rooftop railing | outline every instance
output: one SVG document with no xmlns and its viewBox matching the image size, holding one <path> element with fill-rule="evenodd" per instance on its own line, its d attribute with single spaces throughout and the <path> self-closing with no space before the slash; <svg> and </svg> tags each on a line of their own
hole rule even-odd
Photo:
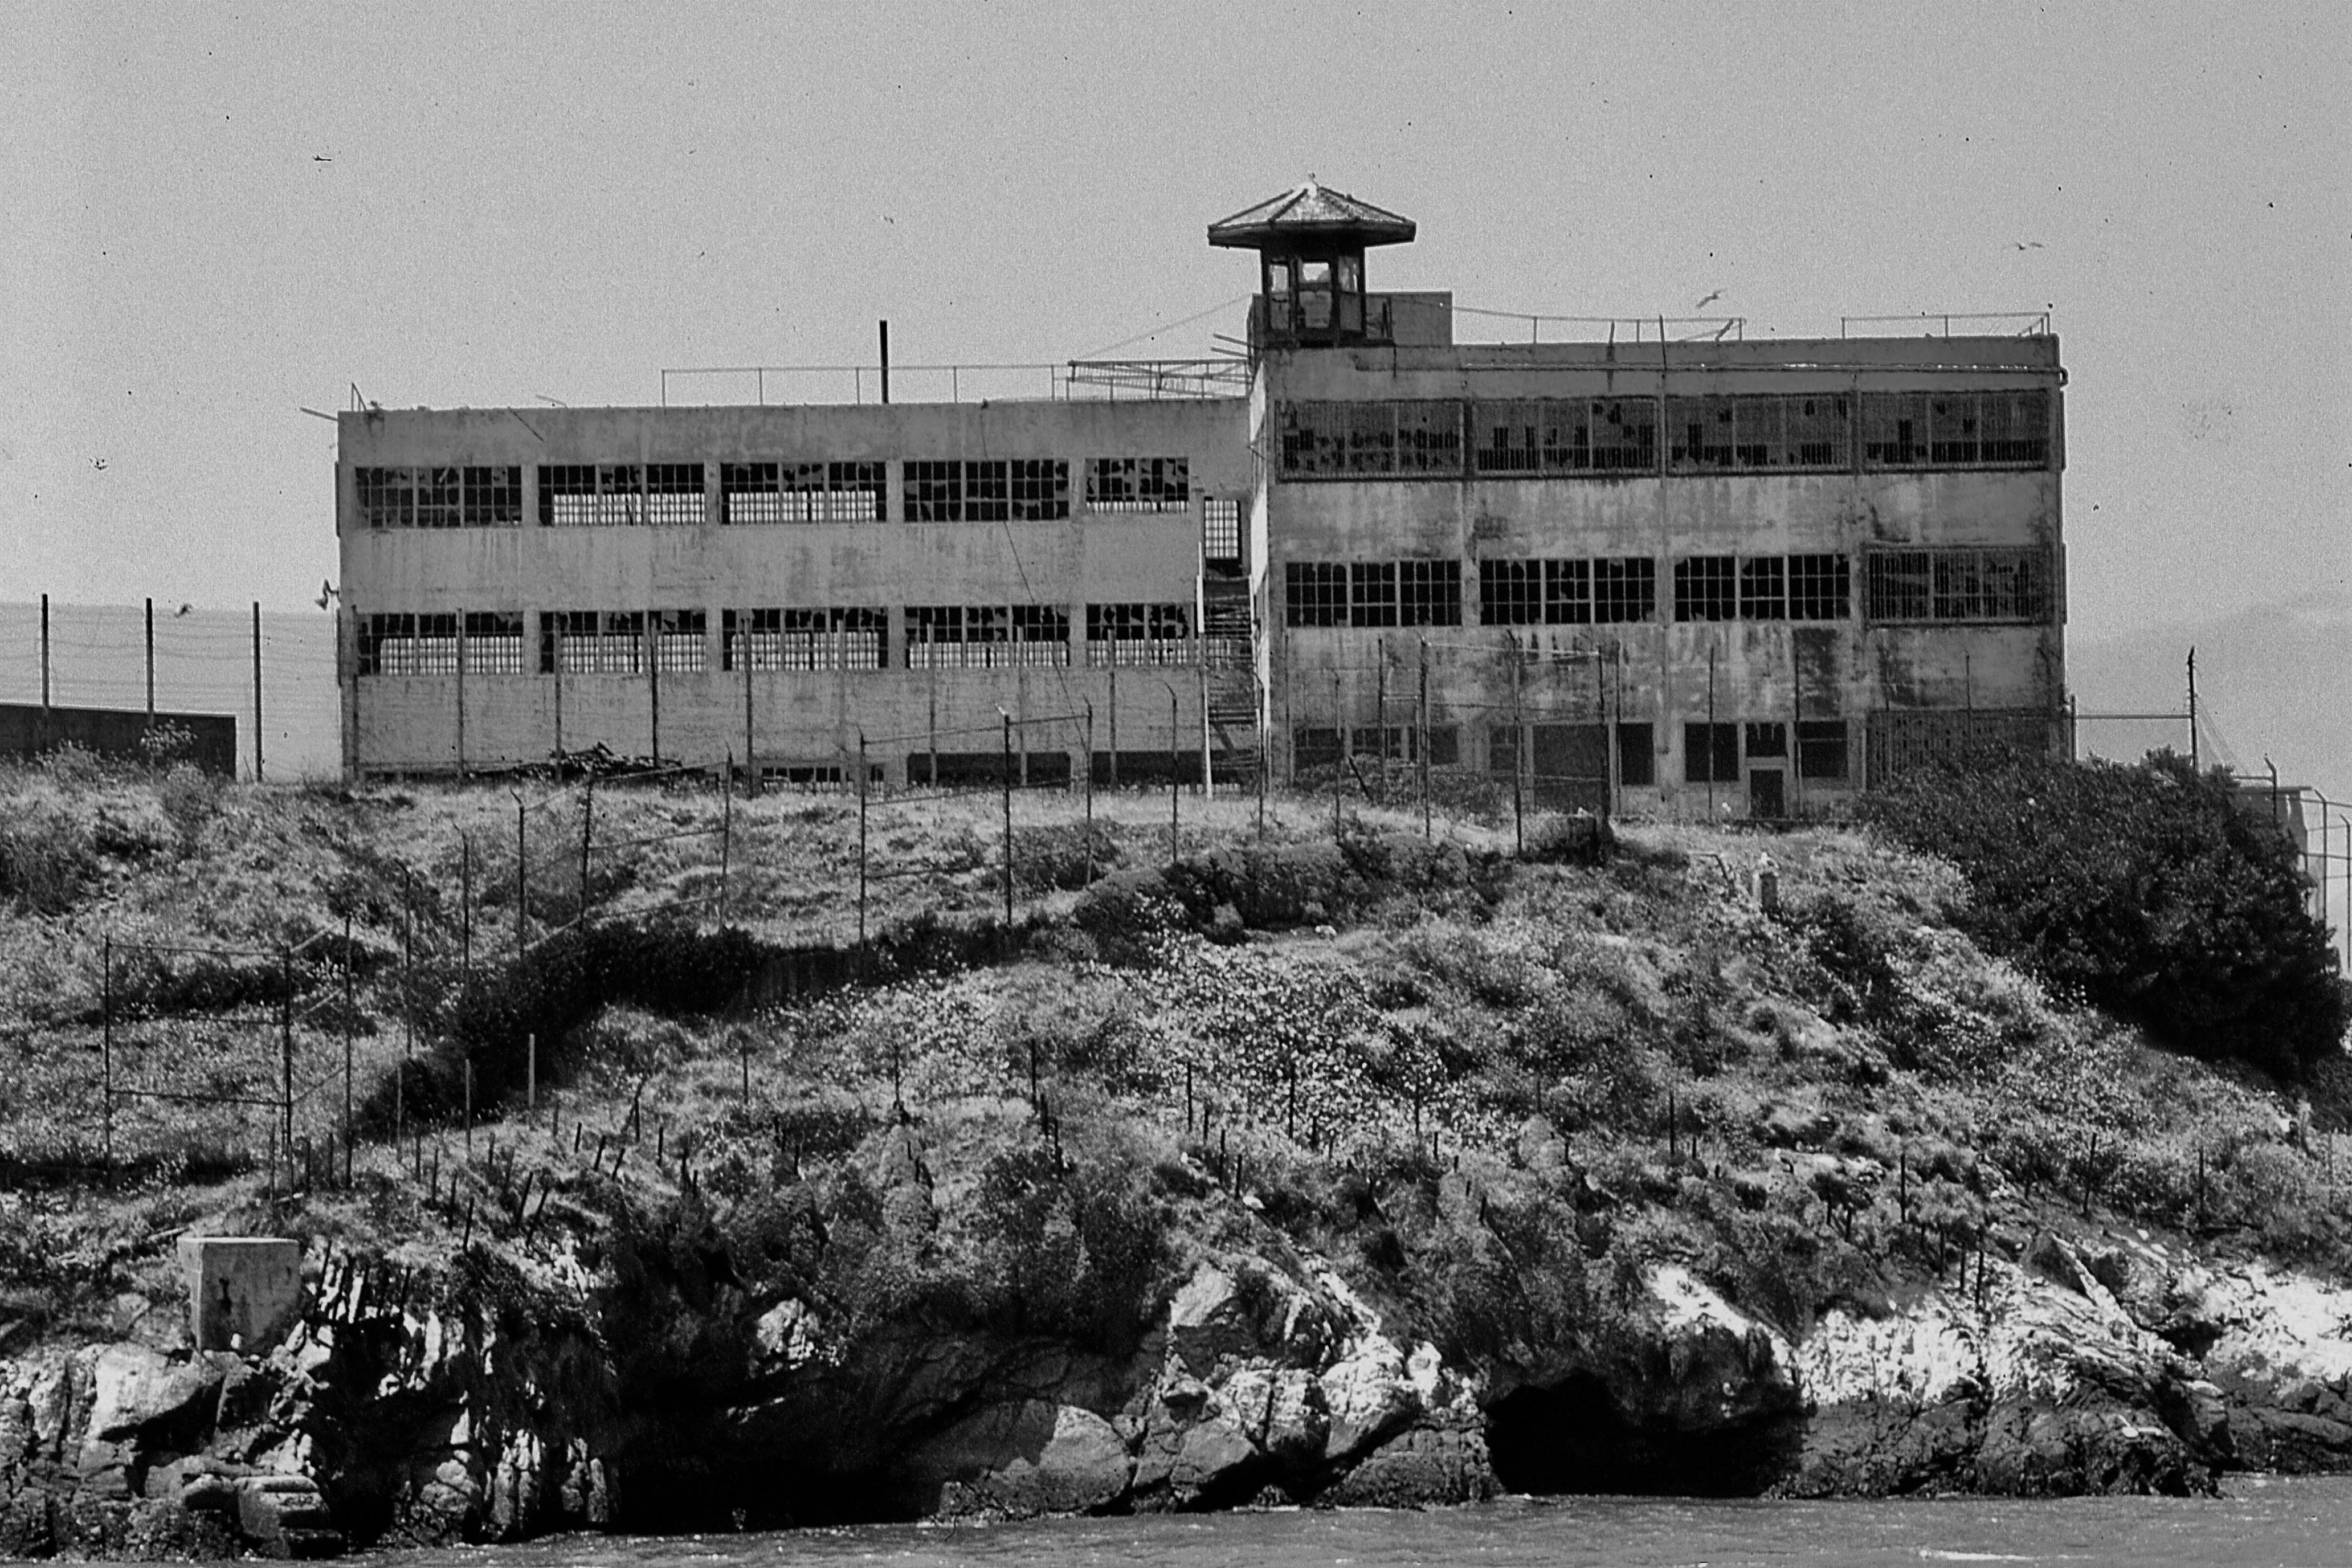
<svg viewBox="0 0 2352 1568">
<path fill-rule="evenodd" d="M 770 365 L 664 368 L 661 372 L 661 405 L 935 404 L 1009 401 L 1091 401 L 1199 399 L 1243 395 L 1249 381 L 1245 360 L 1222 357 L 1194 360 L 1097 360 L 1053 363 L 992 363 L 890 365 Z"/>
<path fill-rule="evenodd" d="M 1840 317 L 1840 337 L 1926 336 L 1929 337 L 1978 336 L 2053 336 L 2053 313 L 2047 309 L 2037 311 L 1980 312 L 1921 312 L 1916 314 Z"/>
</svg>

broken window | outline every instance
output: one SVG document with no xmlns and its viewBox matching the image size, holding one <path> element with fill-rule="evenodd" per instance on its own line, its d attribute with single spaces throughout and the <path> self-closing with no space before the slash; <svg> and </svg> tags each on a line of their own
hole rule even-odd
<svg viewBox="0 0 2352 1568">
<path fill-rule="evenodd" d="M 1843 620 L 1850 615 L 1850 563 L 1846 555 L 1834 553 L 1792 554 L 1787 558 L 1788 618 L 1803 621 Z"/>
<path fill-rule="evenodd" d="M 877 606 L 730 609 L 722 613 L 722 668 L 740 671 L 747 667 L 756 672 L 887 668 L 887 611 Z"/>
<path fill-rule="evenodd" d="M 1451 560 L 1430 561 L 1408 560 L 1397 563 L 1398 624 L 1405 626 L 1457 626 L 1461 624 L 1461 582 L 1458 563 Z"/>
<path fill-rule="evenodd" d="M 656 668 L 662 673 L 699 673 L 707 668 L 707 612 L 699 609 L 677 609 L 653 612 Z"/>
<path fill-rule="evenodd" d="M 463 468 L 462 525 L 467 527 L 494 527 L 519 526 L 522 517 L 522 489 L 520 466 L 488 467 L 477 466 Z"/>
<path fill-rule="evenodd" d="M 988 522 L 1009 521 L 1013 515 L 1009 463 L 1004 459 L 966 461 L 963 465 L 962 521 Z"/>
<path fill-rule="evenodd" d="M 1307 402 L 1282 404 L 1278 413 L 1280 468 L 1285 477 L 1456 476 L 1462 471 L 1462 405 L 1450 399 L 1366 402 Z"/>
<path fill-rule="evenodd" d="M 1213 564 L 1239 566 L 1243 559 L 1240 502 L 1233 497 L 1212 497 L 1205 501 L 1203 511 L 1202 553 L 1204 561 Z"/>
<path fill-rule="evenodd" d="M 1357 627 L 1397 626 L 1397 574 L 1395 563 L 1356 563 L 1349 564 L 1349 625 Z"/>
<path fill-rule="evenodd" d="M 363 467 L 354 468 L 355 494 L 361 527 L 373 529 L 415 527 L 415 471 L 409 468 Z"/>
<path fill-rule="evenodd" d="M 1059 605 L 1037 604 L 1012 605 L 1012 624 L 1015 661 L 1026 665 L 1060 666 L 1068 664 L 1069 618 L 1066 608 Z"/>
<path fill-rule="evenodd" d="M 1062 459 L 1015 459 L 1011 461 L 1012 516 L 1020 521 L 1047 521 L 1066 519 L 1070 515 L 1068 464 Z"/>
<path fill-rule="evenodd" d="M 1495 775 L 1514 776 L 1518 773 L 1521 755 L 1520 731 L 1517 724 L 1490 723 L 1487 727 L 1487 772 Z"/>
<path fill-rule="evenodd" d="M 1096 458 L 1088 460 L 1086 483 L 1086 505 L 1094 510 L 1145 512 L 1175 511 L 1190 510 L 1189 463 L 1187 458 Z"/>
<path fill-rule="evenodd" d="M 1739 617 L 1749 620 L 1780 620 L 1787 617 L 1786 563 L 1783 557 L 1775 556 L 1748 558 L 1739 563 Z"/>
<path fill-rule="evenodd" d="M 1654 470 L 1656 465 L 1656 403 L 1650 399 L 1573 400 L 1479 400 L 1469 405 L 1468 422 L 1473 444 L 1472 465 L 1476 472 L 1498 477 L 1554 475 Z"/>
<path fill-rule="evenodd" d="M 1787 733 L 1785 725 L 1776 721 L 1748 722 L 1745 726 L 1745 753 L 1749 759 L 1786 757 L 1787 752 Z"/>
<path fill-rule="evenodd" d="M 416 479 L 415 521 L 420 529 L 454 529 L 463 525 L 462 469 L 452 467 L 432 467 L 415 469 Z"/>
<path fill-rule="evenodd" d="M 671 526 L 699 526 L 705 520 L 704 465 L 698 463 L 669 463 L 646 465 L 645 518 L 649 524 Z"/>
<path fill-rule="evenodd" d="M 1627 398 L 1595 402 L 1591 405 L 1593 470 L 1606 472 L 1654 472 L 1657 466 L 1657 403 L 1652 398 Z"/>
<path fill-rule="evenodd" d="M 1592 563 L 1584 559 L 1546 561 L 1543 564 L 1544 621 L 1550 625 L 1588 624 L 1593 619 L 1591 594 Z"/>
<path fill-rule="evenodd" d="M 1191 637 L 1191 606 L 1179 603 L 1090 604 L 1087 610 L 1087 663 L 1093 667 L 1184 665 L 1192 662 Z"/>
<path fill-rule="evenodd" d="M 1668 459 L 1670 472 L 1746 472 L 1842 468 L 1850 465 L 1850 402 L 1844 395 L 1801 394 L 1672 397 L 1666 400 L 1666 423 L 1671 435 Z"/>
<path fill-rule="evenodd" d="M 959 605 L 908 606 L 904 613 L 907 668 L 958 668 L 962 665 L 963 608 Z"/>
<path fill-rule="evenodd" d="M 457 616 L 454 613 L 371 613 L 359 624 L 358 673 L 363 676 L 450 675 L 457 672 Z"/>
<path fill-rule="evenodd" d="M 905 521 L 911 522 L 950 522 L 963 520 L 963 464 L 956 460 L 909 460 L 904 464 L 902 492 Z"/>
<path fill-rule="evenodd" d="M 1655 783 L 1654 728 L 1649 722 L 1621 722 L 1616 727 L 1619 782 L 1624 787 L 1650 787 Z"/>
<path fill-rule="evenodd" d="M 1937 549 L 1874 551 L 1868 556 L 1868 612 L 1872 622 L 1983 622 L 2039 624 L 2050 618 L 2053 598 L 2046 551 L 2033 547 L 1949 547 Z"/>
<path fill-rule="evenodd" d="M 1796 725 L 1798 774 L 1804 781 L 1845 782 L 1849 776 L 1847 725 L 1843 720 L 1832 721 L 1802 721 Z"/>
<path fill-rule="evenodd" d="M 1685 722 L 1685 776 L 1686 784 L 1737 784 L 1740 774 L 1739 724 L 1728 722 Z"/>
<path fill-rule="evenodd" d="M 1736 617 L 1733 556 L 1691 556 L 1675 563 L 1674 572 L 1675 619 L 1678 621 L 1727 621 Z"/>
<path fill-rule="evenodd" d="M 720 465 L 721 522 L 740 525 L 782 523 L 866 522 L 883 520 L 886 465 L 879 462 L 809 462 L 805 463 L 745 462 Z"/>
<path fill-rule="evenodd" d="M 1288 563 L 1285 571 L 1286 622 L 1290 626 L 1336 626 L 1349 624 L 1349 585 L 1347 566 L 1332 563 Z"/>
<path fill-rule="evenodd" d="M 488 611 L 470 611 L 464 613 L 464 667 L 470 673 L 520 675 L 525 672 L 524 625 L 521 612 Z"/>
<path fill-rule="evenodd" d="M 1594 621 L 1605 624 L 1649 621 L 1654 617 L 1657 599 L 1656 562 L 1649 557 L 1596 559 L 1593 563 Z"/>
<path fill-rule="evenodd" d="M 1489 626 L 1518 626 L 1540 624 L 1544 616 L 1544 563 L 1534 560 L 1480 560 L 1480 624 Z"/>
<path fill-rule="evenodd" d="M 544 465 L 540 469 L 540 510 L 541 526 L 626 526 L 643 521 L 642 472 L 636 465 Z"/>
<path fill-rule="evenodd" d="M 1875 468 L 2045 468 L 2051 461 L 2051 393 L 2044 387 L 1926 393 L 1867 393 L 1862 401 L 1864 461 Z"/>
</svg>

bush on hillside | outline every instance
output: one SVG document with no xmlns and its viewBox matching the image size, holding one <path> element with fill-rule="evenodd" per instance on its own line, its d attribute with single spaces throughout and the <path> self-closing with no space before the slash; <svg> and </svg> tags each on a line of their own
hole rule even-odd
<svg viewBox="0 0 2352 1568">
<path fill-rule="evenodd" d="M 2280 1076 L 2294 1076 L 2338 1051 L 2347 1019 L 2347 989 L 2334 969 L 2328 934 L 2305 906 L 2308 889 L 2294 845 L 2254 802 L 2217 774 L 2201 774 L 2167 751 L 2131 765 L 2008 754 L 1977 755 L 1913 775 L 1874 795 L 1864 805 L 1869 821 L 1915 848 L 1949 858 L 1968 877 L 1973 895 L 1960 921 L 1979 942 L 2039 973 L 2046 981 L 2133 1021 L 2172 1047 L 2203 1058 L 2244 1059 Z"/>
</svg>

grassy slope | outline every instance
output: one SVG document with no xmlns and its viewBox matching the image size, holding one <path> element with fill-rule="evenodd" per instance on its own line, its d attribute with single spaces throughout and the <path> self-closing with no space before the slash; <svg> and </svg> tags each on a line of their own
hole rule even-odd
<svg viewBox="0 0 2352 1568">
<path fill-rule="evenodd" d="M 125 1331 L 146 1301 L 173 1298 L 168 1236 L 187 1224 L 288 1229 L 435 1268 L 470 1227 L 529 1276 L 557 1281 L 619 1215 L 690 1210 L 719 1226 L 755 1293 L 816 1300 L 845 1339 L 921 1314 L 1108 1341 L 1202 1247 L 1314 1248 L 1448 1348 L 1524 1371 L 1598 1343 L 1643 1265 L 1672 1256 L 1787 1330 L 1834 1301 L 1884 1301 L 1979 1237 L 2012 1252 L 2060 1210 L 2181 1228 L 2340 1273 L 2347 1226 L 2328 1171 L 2281 1140 L 2274 1091 L 2148 1048 L 2102 1016 L 2063 1009 L 1945 923 L 1962 890 L 1948 871 L 1837 829 L 1772 837 L 1637 826 L 1607 868 L 1481 862 L 1509 849 L 1509 824 L 1440 817 L 1444 853 L 1417 850 L 1418 820 L 1374 812 L 1335 855 L 1327 801 L 1276 801 L 1268 836 L 1327 897 L 1272 931 L 1155 897 L 1082 897 L 1075 799 L 1019 800 L 1023 910 L 1047 916 L 1018 960 L 741 1016 L 667 1018 L 615 1007 L 583 1030 L 559 1090 L 564 1126 L 516 1115 L 478 1131 L 470 1167 L 458 1130 L 357 1153 L 358 1184 L 268 1213 L 253 1160 L 267 1113 L 142 1100 L 118 1110 L 117 1151 L 152 1158 L 140 1181 L 110 1195 L 30 1184 L 0 1193 L 0 1348 Z M 403 973 L 423 1005 L 461 970 L 460 835 L 474 845 L 474 963 L 491 973 L 513 946 L 515 798 L 503 789 L 341 792 L 99 775 L 68 767 L 0 776 L 13 906 L 0 915 L 0 1151 L 43 1161 L 93 1146 L 101 942 L 318 942 L 293 966 L 300 1134 L 324 1140 L 340 1118 L 346 1017 L 361 1099 L 401 1059 Z M 278 1063 L 279 962 L 122 956 L 115 994 L 147 1020 L 117 1029 L 121 1081 L 181 1087 L 266 1081 Z M 730 807 L 730 913 L 773 943 L 837 941 L 855 931 L 856 803 L 793 795 Z M 997 801 L 984 797 L 874 814 L 875 855 L 929 872 L 875 882 L 874 926 L 996 910 Z M 707 834 L 599 857 L 591 883 L 607 913 L 715 894 L 719 845 Z M 531 813 L 533 934 L 577 910 L 579 805 L 569 798 Z M 595 803 L 600 842 L 716 826 L 723 808 L 709 794 L 604 790 Z M 1165 795 L 1098 801 L 1107 854 L 1133 869 L 1166 860 Z M 1185 800 L 1186 853 L 1255 839 L 1255 803 Z M 1768 919 L 1745 896 L 1746 870 L 1767 847 L 1780 867 L 1785 911 Z M 635 1104 L 644 1133 L 616 1182 L 596 1142 L 619 1139 Z M 401 963 L 411 875 L 417 892 L 414 971 Z M 509 1205 L 535 1186 L 547 1213 L 526 1230 Z M 340 955 L 348 914 L 356 973 L 347 1015 Z M 1051 1123 L 1031 1108 L 1033 1062 Z"/>
</svg>

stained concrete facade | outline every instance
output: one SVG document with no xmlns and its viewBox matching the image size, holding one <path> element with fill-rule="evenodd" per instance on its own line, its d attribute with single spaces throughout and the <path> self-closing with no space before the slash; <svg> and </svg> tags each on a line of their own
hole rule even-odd
<svg viewBox="0 0 2352 1568">
<path fill-rule="evenodd" d="M 1097 778 L 1115 746 L 1125 780 L 1179 774 L 1315 780 L 1381 753 L 1519 787 L 1543 801 L 1685 815 L 1833 812 L 1872 776 L 1976 736 L 2058 745 L 2064 707 L 2062 366 L 2054 336 L 1457 343 L 1451 296 L 1366 291 L 1361 247 L 1411 237 L 1411 222 L 1311 187 L 1211 230 L 1213 242 L 1262 248 L 1245 395 L 848 406 L 370 411 L 341 416 L 338 510 L 343 557 L 346 748 L 354 773 L 422 773 L 509 766 L 587 747 L 707 765 L 751 754 L 772 776 L 843 781 L 862 753 L 877 783 L 995 775 L 1002 712 L 1013 716 L 1025 777 L 1048 784 L 1085 766 L 1089 705 Z M 782 521 L 740 498 L 757 463 L 819 487 L 852 474 L 856 521 Z M 940 521 L 939 464 L 985 489 L 1000 460 L 1045 486 Z M 1024 643 L 937 647 L 936 606 L 1007 607 Z M 1158 464 L 1153 500 L 1097 475 L 1130 460 Z M 840 500 L 785 497 L 781 515 L 824 517 Z M 605 475 L 630 495 L 592 498 Z"/>
</svg>

